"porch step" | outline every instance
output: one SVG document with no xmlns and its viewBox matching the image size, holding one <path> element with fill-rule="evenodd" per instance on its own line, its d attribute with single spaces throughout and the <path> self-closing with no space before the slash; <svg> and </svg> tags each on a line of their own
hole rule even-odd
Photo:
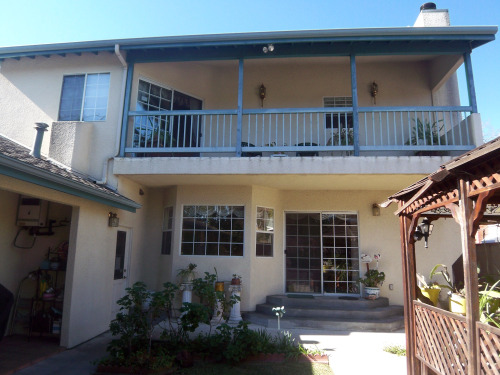
<svg viewBox="0 0 500 375">
<path fill-rule="evenodd" d="M 244 314 L 245 319 L 257 324 L 272 328 L 277 328 L 277 318 L 271 308 L 284 305 L 286 313 L 281 320 L 281 328 L 285 329 L 296 328 L 310 328 L 337 331 L 392 331 L 404 328 L 403 307 L 396 305 L 390 306 L 387 298 L 382 297 L 376 300 L 366 300 L 361 298 L 356 300 L 347 300 L 333 297 L 295 298 L 280 295 L 276 296 L 268 296 L 264 304 L 257 305 L 256 311 Z"/>
</svg>

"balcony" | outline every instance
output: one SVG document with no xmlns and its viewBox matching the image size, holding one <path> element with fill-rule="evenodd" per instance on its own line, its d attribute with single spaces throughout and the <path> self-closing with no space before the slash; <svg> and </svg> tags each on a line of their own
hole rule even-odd
<svg viewBox="0 0 500 375">
<path fill-rule="evenodd" d="M 135 157 L 170 156 L 206 157 L 229 156 L 252 157 L 266 156 L 281 157 L 334 156 L 378 156 L 455 155 L 474 148 L 478 140 L 477 130 L 480 126 L 480 121 L 469 107 L 359 107 L 356 114 L 354 107 L 330 108 L 303 108 L 243 109 L 239 115 L 238 110 L 129 111 L 127 137 L 125 150 L 126 156 Z"/>
</svg>

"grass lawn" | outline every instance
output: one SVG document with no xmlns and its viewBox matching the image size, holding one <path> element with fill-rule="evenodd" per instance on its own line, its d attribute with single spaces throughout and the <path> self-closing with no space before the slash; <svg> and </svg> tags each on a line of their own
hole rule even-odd
<svg viewBox="0 0 500 375">
<path fill-rule="evenodd" d="M 199 363 L 190 368 L 180 370 L 175 374 L 208 375 L 225 375 L 229 374 L 248 375 L 258 374 L 259 375 L 292 375 L 296 374 L 305 375 L 334 375 L 328 364 L 293 362 L 262 362 L 260 363 L 249 363 L 232 366 L 227 364 Z"/>
</svg>

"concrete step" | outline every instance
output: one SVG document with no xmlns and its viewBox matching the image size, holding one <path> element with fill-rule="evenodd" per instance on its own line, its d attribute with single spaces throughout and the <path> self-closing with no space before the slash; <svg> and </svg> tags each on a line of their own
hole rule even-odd
<svg viewBox="0 0 500 375">
<path fill-rule="evenodd" d="M 280 328 L 285 329 L 302 328 L 315 329 L 333 331 L 370 331 L 387 332 L 399 330 L 404 328 L 404 320 L 402 316 L 392 316 L 383 319 L 373 320 L 351 319 L 333 319 L 317 318 L 313 319 L 309 318 L 289 317 L 283 317 L 280 321 Z M 244 313 L 243 318 L 248 321 L 270 328 L 277 328 L 277 317 L 271 317 L 268 315 L 255 312 Z"/>
<path fill-rule="evenodd" d="M 285 316 L 288 317 L 314 318 L 335 319 L 362 319 L 371 320 L 382 319 L 391 316 L 403 316 L 403 306 L 392 305 L 394 306 L 387 306 L 368 308 L 363 307 L 359 308 L 354 307 L 350 309 L 326 308 L 324 307 L 310 306 L 306 308 L 300 307 L 285 307 Z M 267 304 L 261 304 L 256 306 L 256 312 L 274 317 L 276 313 L 271 309 L 277 305 Z"/>
<path fill-rule="evenodd" d="M 320 329 L 335 331 L 392 331 L 404 328 L 403 306 L 395 305 L 390 306 L 387 298 L 381 297 L 376 300 L 367 300 L 363 298 L 351 298 L 347 299 L 329 296 L 307 296 L 295 295 L 291 297 L 286 295 L 274 295 L 266 297 L 266 303 L 257 305 L 256 311 L 244 314 L 245 319 L 257 324 L 272 328 L 277 328 L 277 317 L 271 308 L 284 305 L 285 314 L 281 321 L 281 329 L 303 328 Z"/>
<path fill-rule="evenodd" d="M 324 296 L 304 296 L 290 297 L 286 295 L 272 295 L 266 297 L 266 303 L 275 306 L 285 306 L 285 309 L 294 307 L 297 308 L 309 308 L 313 306 L 317 308 L 340 309 L 344 310 L 355 309 L 359 310 L 364 309 L 368 309 L 388 306 L 389 302 L 387 298 L 381 297 L 375 300 L 368 300 L 363 298 L 349 297 L 355 299 L 343 299 L 342 297 Z"/>
</svg>

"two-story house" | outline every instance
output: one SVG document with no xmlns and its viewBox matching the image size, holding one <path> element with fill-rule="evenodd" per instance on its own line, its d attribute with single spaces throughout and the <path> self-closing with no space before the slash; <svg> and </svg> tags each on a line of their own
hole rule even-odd
<svg viewBox="0 0 500 375">
<path fill-rule="evenodd" d="M 447 10 L 422 9 L 414 27 L 343 29 L 186 36 L 85 42 L 0 48 L 0 203 L 0 282 L 14 293 L 22 279 L 42 264 L 50 248 L 66 257 L 61 345 L 72 347 L 106 330 L 115 307 L 114 302 L 133 281 L 143 280 L 154 290 L 166 281 L 174 281 L 178 270 L 194 262 L 200 274 L 216 269 L 220 280 L 229 280 L 234 273 L 242 275 L 241 310 L 252 311 L 269 295 L 290 293 L 333 296 L 360 296 L 358 279 L 366 269 L 359 259 L 362 253 L 382 255 L 379 266 L 388 275 L 380 293 L 396 305 L 403 302 L 399 233 L 392 210 L 380 210 L 378 204 L 392 193 L 435 170 L 440 164 L 482 143 L 481 121 L 476 104 L 471 56 L 474 49 L 495 39 L 496 26 L 449 26 Z M 461 251 L 455 227 L 437 224 L 429 247 L 457 242 L 457 253 L 442 261 L 453 261 Z M 464 65 L 470 102 L 460 104 L 456 72 Z M 43 225 L 23 222 L 27 202 L 40 208 Z M 420 256 L 430 269 L 437 259 L 429 249 Z M 35 141 L 34 123 L 46 123 L 37 127 L 45 137 Z"/>
</svg>

